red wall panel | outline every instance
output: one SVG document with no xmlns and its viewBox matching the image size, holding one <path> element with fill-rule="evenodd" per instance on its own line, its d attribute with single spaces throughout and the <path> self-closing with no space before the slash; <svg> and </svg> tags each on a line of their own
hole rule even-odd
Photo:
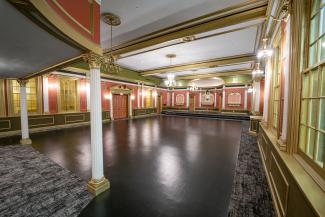
<svg viewBox="0 0 325 217">
<path fill-rule="evenodd" d="M 95 1 L 84 0 L 57 0 L 55 1 L 51 0 L 47 0 L 47 2 L 52 9 L 65 21 L 73 28 L 80 33 L 89 39 L 98 44 L 100 43 L 100 5 Z"/>
<path fill-rule="evenodd" d="M 54 76 L 50 76 L 48 79 L 48 83 L 49 87 L 48 91 L 49 97 L 49 112 L 52 113 L 57 113 L 58 111 L 58 100 L 57 102 L 58 92 L 59 82 L 58 78 Z"/>
<path fill-rule="evenodd" d="M 87 112 L 87 83 L 86 79 L 81 79 L 80 82 L 79 92 L 80 94 L 80 111 L 83 112 Z"/>
<path fill-rule="evenodd" d="M 226 103 L 225 108 L 227 110 L 244 110 L 244 104 L 245 92 L 245 88 L 237 88 L 233 87 L 235 88 L 226 88 L 225 91 L 226 98 L 225 103 Z M 229 94 L 231 94 L 232 93 L 240 93 L 241 95 L 241 102 L 240 106 L 229 106 L 228 102 L 228 98 Z"/>
</svg>

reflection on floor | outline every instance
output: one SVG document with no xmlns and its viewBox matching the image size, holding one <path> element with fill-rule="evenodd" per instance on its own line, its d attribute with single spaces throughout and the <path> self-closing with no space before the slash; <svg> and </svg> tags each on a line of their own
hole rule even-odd
<svg viewBox="0 0 325 217">
<path fill-rule="evenodd" d="M 84 207 L 90 202 L 93 197 L 86 189 L 86 182 L 82 180 L 67 170 L 59 166 L 43 155 L 36 151 L 29 145 L 12 145 L 8 146 L 0 146 L 0 215 L 3 216 L 49 216 L 72 217 L 77 216 Z"/>
<path fill-rule="evenodd" d="M 256 137 L 250 136 L 248 132 L 249 126 L 248 124 L 243 124 L 240 148 L 237 163 L 234 181 L 229 209 L 229 217 L 241 217 L 245 216 L 254 217 L 276 217 L 273 205 L 271 196 L 264 171 L 263 166 L 258 148 Z"/>
<path fill-rule="evenodd" d="M 99 217 L 103 216 L 152 217 L 195 217 L 202 216 L 206 217 L 227 216 L 240 141 L 242 125 L 242 121 L 228 121 L 211 119 L 169 116 L 158 116 L 149 118 L 130 120 L 123 120 L 105 124 L 103 129 L 104 143 L 104 164 L 105 174 L 111 183 L 111 189 L 93 200 L 82 212 L 80 216 L 94 216 Z M 75 173 L 86 181 L 90 179 L 91 173 L 90 132 L 89 127 L 76 128 L 36 134 L 32 134 L 33 147 L 63 167 Z M 0 144 L 14 142 L 20 138 L 0 140 Z"/>
</svg>

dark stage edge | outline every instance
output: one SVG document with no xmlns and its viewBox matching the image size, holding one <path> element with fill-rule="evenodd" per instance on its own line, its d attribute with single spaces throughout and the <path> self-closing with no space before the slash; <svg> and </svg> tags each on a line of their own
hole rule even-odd
<svg viewBox="0 0 325 217">
<path fill-rule="evenodd" d="M 216 119 L 229 120 L 242 120 L 242 121 L 246 120 L 250 120 L 250 116 L 247 114 L 236 114 L 222 113 L 196 112 L 191 112 L 173 111 L 162 111 L 162 114 L 165 115 L 183 116 L 188 117 L 208 118 Z"/>
<path fill-rule="evenodd" d="M 276 217 L 273 202 L 265 174 L 261 157 L 258 146 L 256 137 L 249 135 L 248 130 L 249 126 L 248 123 L 243 122 L 243 127 L 241 135 L 241 141 L 237 163 L 236 168 L 234 181 L 228 215 L 230 217 Z"/>
</svg>

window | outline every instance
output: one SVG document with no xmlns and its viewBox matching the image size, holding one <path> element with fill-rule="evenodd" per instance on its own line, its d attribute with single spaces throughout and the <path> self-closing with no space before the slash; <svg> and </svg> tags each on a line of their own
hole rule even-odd
<svg viewBox="0 0 325 217">
<path fill-rule="evenodd" d="M 323 61 L 325 57 L 325 13 L 324 9 L 325 1 L 313 0 L 312 5 L 310 28 L 309 53 L 308 64 L 312 68 L 309 68 L 302 73 L 302 81 L 301 104 L 299 146 L 299 150 L 311 159 L 317 165 L 322 168 L 324 168 L 325 145 L 325 66 Z"/>
<path fill-rule="evenodd" d="M 152 106 L 152 90 L 148 90 L 146 93 L 146 106 L 147 108 L 151 108 Z"/>
<path fill-rule="evenodd" d="M 309 66 L 312 66 L 325 59 L 325 1 L 323 0 L 314 0 L 312 3 L 310 26 L 309 43 Z"/>
<path fill-rule="evenodd" d="M 37 113 L 37 88 L 37 84 L 36 79 L 30 79 L 26 85 L 27 106 L 28 112 L 31 113 Z M 20 112 L 20 87 L 19 83 L 15 80 L 12 80 L 12 103 L 13 113 L 15 114 L 19 114 Z"/>
<path fill-rule="evenodd" d="M 76 111 L 77 103 L 77 90 L 76 85 L 77 87 L 76 80 L 72 79 L 61 78 L 60 81 L 60 100 L 61 98 L 60 104 L 61 102 L 60 108 L 61 112 L 74 112 Z"/>
<path fill-rule="evenodd" d="M 274 129 L 278 130 L 279 126 L 279 122 L 280 114 L 279 116 L 280 110 L 280 96 L 281 96 L 280 91 L 280 87 L 281 67 L 281 59 L 280 50 L 281 49 L 277 48 L 275 50 L 274 60 L 273 75 L 273 98 L 272 96 L 273 102 L 273 116 L 272 125 Z"/>
</svg>

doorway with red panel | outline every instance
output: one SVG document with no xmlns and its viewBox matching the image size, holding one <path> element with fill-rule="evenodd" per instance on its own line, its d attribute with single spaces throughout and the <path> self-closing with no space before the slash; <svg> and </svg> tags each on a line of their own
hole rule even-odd
<svg viewBox="0 0 325 217">
<path fill-rule="evenodd" d="M 189 102 L 189 111 L 193 112 L 194 110 L 195 112 L 195 95 L 194 94 L 190 94 L 190 95 L 189 99 L 190 97 Z"/>
<path fill-rule="evenodd" d="M 119 94 L 113 94 L 113 117 L 115 120 L 120 119 L 124 119 L 128 117 L 128 95 L 124 94 L 123 95 Z"/>
</svg>

